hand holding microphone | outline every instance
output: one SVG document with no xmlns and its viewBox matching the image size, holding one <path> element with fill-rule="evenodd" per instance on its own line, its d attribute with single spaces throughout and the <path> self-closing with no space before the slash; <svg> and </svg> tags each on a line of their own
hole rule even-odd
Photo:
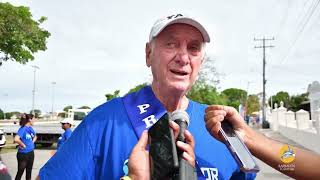
<svg viewBox="0 0 320 180">
<path fill-rule="evenodd" d="M 178 145 L 184 143 L 184 144 L 186 148 L 184 149 L 180 149 L 180 151 L 178 151 L 179 161 L 179 169 L 175 174 L 173 178 L 175 180 L 193 180 L 197 177 L 194 169 L 195 165 L 194 143 L 193 137 L 192 136 L 188 130 L 187 132 L 187 128 L 189 124 L 189 116 L 185 111 L 181 110 L 177 110 L 171 113 L 170 117 L 171 121 L 176 122 L 179 126 L 180 127 L 177 139 L 177 145 L 179 147 Z M 191 141 L 189 141 L 189 137 L 192 137 Z M 192 154 L 191 157 L 188 157 L 189 154 Z"/>
<path fill-rule="evenodd" d="M 162 157 L 170 157 L 174 156 L 173 154 L 163 154 L 165 149 L 164 146 L 168 146 L 170 144 L 164 136 L 169 136 L 165 129 L 172 129 L 172 144 L 174 147 L 174 150 L 176 145 L 182 153 L 180 159 L 184 160 L 184 164 L 187 164 L 188 166 L 193 168 L 195 166 L 194 139 L 190 132 L 183 127 L 181 129 L 176 122 L 166 119 L 164 115 L 154 126 L 153 130 L 149 129 L 149 136 L 151 131 L 155 134 L 153 141 L 159 138 L 161 142 L 155 143 L 162 146 L 158 148 L 155 147 L 156 153 L 154 158 L 159 155 Z M 152 137 L 148 137 L 147 133 L 145 131 L 141 136 L 139 141 L 133 149 L 130 156 L 129 161 L 129 176 L 132 179 L 149 179 L 152 177 L 155 179 L 153 175 L 149 173 L 150 171 L 150 164 L 156 171 L 160 171 L 161 175 L 166 175 L 166 171 L 161 171 L 165 169 L 169 170 L 171 168 L 164 168 L 167 167 L 171 167 L 172 165 L 170 161 L 162 161 L 157 158 L 157 165 L 153 164 L 153 161 L 149 162 L 149 154 L 152 155 L 152 152 L 146 151 L 148 142 L 152 141 Z M 176 142 L 177 137 L 180 136 L 178 141 Z M 175 155 L 177 155 L 177 151 L 175 151 Z M 149 150 L 153 149 L 151 146 Z M 164 167 L 158 167 L 162 165 Z M 186 167 L 185 165 L 181 167 Z M 187 178 L 183 180 L 188 180 Z"/>
<path fill-rule="evenodd" d="M 194 167 L 195 167 L 195 155 L 194 151 L 195 143 L 194 139 L 190 132 L 187 130 L 184 131 L 184 133 L 179 133 L 183 131 L 180 131 L 180 127 L 176 122 L 172 121 L 170 121 L 170 127 L 173 129 L 175 138 L 177 140 L 176 144 L 180 151 L 184 153 L 182 153 L 182 158 L 186 160 L 191 165 Z M 179 140 L 179 135 L 182 136 L 181 134 L 183 134 L 184 140 L 184 141 Z"/>
</svg>

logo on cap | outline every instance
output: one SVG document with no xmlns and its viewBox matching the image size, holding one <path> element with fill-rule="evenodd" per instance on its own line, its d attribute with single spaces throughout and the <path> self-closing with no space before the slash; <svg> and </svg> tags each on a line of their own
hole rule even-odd
<svg viewBox="0 0 320 180">
<path fill-rule="evenodd" d="M 183 15 L 181 14 L 177 14 L 175 15 L 167 16 L 168 21 L 169 20 L 173 18 L 174 18 L 174 19 L 179 17 L 183 17 Z"/>
</svg>

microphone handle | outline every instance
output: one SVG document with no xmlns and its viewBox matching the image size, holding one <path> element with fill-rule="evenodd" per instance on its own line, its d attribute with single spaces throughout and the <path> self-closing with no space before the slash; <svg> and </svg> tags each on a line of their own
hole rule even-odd
<svg viewBox="0 0 320 180">
<path fill-rule="evenodd" d="M 186 121 L 183 121 L 179 119 L 174 121 L 180 126 L 180 129 L 177 139 L 179 141 L 185 142 L 185 137 L 184 133 L 187 128 L 188 125 Z"/>
<path fill-rule="evenodd" d="M 182 156 L 183 150 L 182 152 L 179 148 L 178 150 L 179 162 L 179 168 L 178 172 L 174 175 L 173 179 L 176 180 L 195 180 L 197 176 L 196 175 L 195 167 L 194 169 L 186 160 L 182 158 Z M 185 142 L 185 137 L 184 133 L 187 128 L 188 125 L 186 121 L 183 121 L 179 119 L 175 120 L 175 122 L 180 126 L 180 130 L 178 135 L 177 140 L 184 142 Z"/>
</svg>

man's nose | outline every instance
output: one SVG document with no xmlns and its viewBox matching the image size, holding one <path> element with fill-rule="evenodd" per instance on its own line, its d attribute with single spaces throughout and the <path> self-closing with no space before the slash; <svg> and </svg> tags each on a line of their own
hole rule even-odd
<svg viewBox="0 0 320 180">
<path fill-rule="evenodd" d="M 184 65 L 189 64 L 189 60 L 190 62 L 188 51 L 186 46 L 181 46 L 178 51 L 177 55 L 176 60 L 179 64 Z"/>
</svg>

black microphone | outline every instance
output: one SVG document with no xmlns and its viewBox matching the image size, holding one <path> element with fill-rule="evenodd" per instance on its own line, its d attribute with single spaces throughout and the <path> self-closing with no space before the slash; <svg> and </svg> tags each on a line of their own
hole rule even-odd
<svg viewBox="0 0 320 180">
<path fill-rule="evenodd" d="M 175 173 L 173 177 L 174 180 L 195 180 L 197 176 L 196 177 L 196 172 L 194 168 L 184 159 L 183 160 L 182 155 L 183 151 L 179 150 L 178 149 L 179 164 L 179 168 L 178 172 Z M 170 119 L 175 122 L 180 126 L 180 129 L 177 140 L 184 142 L 185 142 L 185 137 L 184 133 L 188 126 L 190 121 L 189 115 L 183 110 L 176 110 L 170 114 Z"/>
<path fill-rule="evenodd" d="M 185 137 L 184 133 L 187 128 L 189 124 L 190 119 L 188 114 L 183 110 L 174 110 L 176 111 L 172 112 L 171 117 L 170 115 L 172 121 L 176 122 L 180 127 L 180 129 L 177 140 L 184 142 L 185 142 Z"/>
</svg>

